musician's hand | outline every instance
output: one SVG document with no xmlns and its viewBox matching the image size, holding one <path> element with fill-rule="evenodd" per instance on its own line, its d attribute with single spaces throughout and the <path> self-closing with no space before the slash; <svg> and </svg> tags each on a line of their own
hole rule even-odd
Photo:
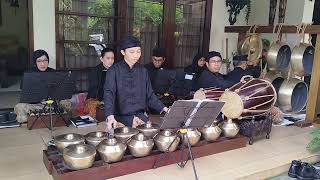
<svg viewBox="0 0 320 180">
<path fill-rule="evenodd" d="M 132 127 L 135 128 L 140 125 L 145 124 L 145 122 L 139 118 L 135 116 L 134 116 L 133 120 Z"/>
<path fill-rule="evenodd" d="M 251 62 L 253 66 L 257 66 L 260 62 L 260 59 L 255 59 L 257 60 L 252 60 Z"/>
<path fill-rule="evenodd" d="M 115 116 L 111 115 L 109 116 L 108 116 L 106 120 L 107 122 L 106 131 L 108 131 L 113 128 L 116 128 L 117 122 L 114 117 Z"/>
</svg>

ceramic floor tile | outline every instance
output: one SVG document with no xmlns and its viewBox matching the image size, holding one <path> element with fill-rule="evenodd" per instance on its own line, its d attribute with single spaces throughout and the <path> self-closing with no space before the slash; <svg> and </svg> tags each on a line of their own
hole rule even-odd
<svg viewBox="0 0 320 180">
<path fill-rule="evenodd" d="M 217 171 L 212 173 L 212 174 L 203 176 L 202 175 L 201 180 L 235 180 L 239 178 L 239 173 L 234 170 L 226 169 L 222 171 Z"/>
<path fill-rule="evenodd" d="M 132 179 L 147 180 L 164 180 L 164 179 L 158 176 L 154 173 L 153 172 L 152 170 L 146 170 L 148 171 L 143 171 L 136 173 L 131 174 L 123 176 L 112 178 L 109 180 L 127 180 L 131 179 L 134 180 Z"/>
<path fill-rule="evenodd" d="M 271 137 L 274 139 L 280 139 L 288 137 L 297 135 L 298 134 L 307 133 L 314 129 L 313 127 L 300 128 L 300 127 L 293 126 L 283 127 L 273 126 L 272 129 L 271 133 Z"/>
<path fill-rule="evenodd" d="M 245 163 L 242 165 L 235 168 L 233 169 L 240 174 L 238 175 L 242 177 L 243 177 L 247 176 L 251 174 L 255 174 L 261 172 L 267 171 L 273 168 L 273 167 L 277 167 L 283 165 L 279 162 L 274 160 L 275 159 L 261 159 L 258 161 L 253 161 L 249 163 Z"/>
<path fill-rule="evenodd" d="M 1 180 L 53 180 L 53 177 L 46 172 L 42 171 L 38 171 L 40 172 L 30 173 L 32 174 L 26 174 L 21 176 L 17 176 L 8 178 L 4 178 Z"/>
<path fill-rule="evenodd" d="M 194 175 L 191 161 L 188 161 L 187 165 L 183 168 L 181 168 L 177 165 L 176 164 L 158 168 L 154 170 L 155 174 L 166 179 L 174 178 L 175 177 L 179 179 L 188 178 L 194 179 Z M 202 157 L 203 158 L 198 158 L 194 160 L 197 173 L 199 177 L 208 176 L 209 176 L 214 173 L 217 172 L 223 171 L 224 169 L 221 165 L 220 167 L 219 161 L 215 160 L 214 158 Z"/>
<path fill-rule="evenodd" d="M 1 144 L 0 148 L 12 147 L 16 147 L 25 145 L 38 144 L 43 143 L 43 142 L 40 136 L 34 133 L 26 135 L 27 134 L 19 134 L 19 133 L 14 135 L 12 134 L 4 135 L 0 135 L 0 140 Z"/>
<path fill-rule="evenodd" d="M 22 176 L 28 174 L 34 173 L 39 171 L 40 170 L 43 172 L 47 171 L 46 170 L 45 166 L 43 165 L 42 160 L 31 156 L 32 157 L 25 157 L 18 160 L 12 161 L 2 161 L 0 164 L 0 179 L 8 178 L 9 177 Z"/>
<path fill-rule="evenodd" d="M 318 160 L 320 160 L 320 158 L 317 154 L 308 152 L 309 151 L 304 151 L 306 152 L 296 152 L 288 153 L 280 155 L 278 155 L 274 157 L 272 157 L 272 159 L 283 164 L 290 164 L 292 160 L 299 160 L 308 159 L 308 161 L 312 161 L 314 162 Z"/>
<path fill-rule="evenodd" d="M 229 167 L 240 166 L 246 163 L 257 161 L 262 159 L 266 159 L 270 158 L 275 155 L 270 153 L 266 154 L 265 154 L 260 151 L 249 147 L 250 148 L 243 148 L 225 152 L 218 154 L 214 155 L 214 158 L 219 161 L 221 165 L 225 167 Z"/>
<path fill-rule="evenodd" d="M 26 145 L 15 147 L 0 148 L 0 163 L 5 160 L 8 159 L 14 159 L 26 157 L 35 156 L 39 157 L 40 154 L 41 155 L 42 155 L 42 149 L 44 149 L 44 146 L 41 144 L 34 144 L 30 145 Z M 43 156 L 40 156 L 41 159 L 42 157 Z"/>
</svg>

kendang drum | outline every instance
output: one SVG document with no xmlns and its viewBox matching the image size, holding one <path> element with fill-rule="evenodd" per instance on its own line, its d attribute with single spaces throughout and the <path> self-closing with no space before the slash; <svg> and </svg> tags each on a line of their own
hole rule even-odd
<svg viewBox="0 0 320 180">
<path fill-rule="evenodd" d="M 198 99 L 202 100 L 205 99 L 209 99 L 218 101 L 221 96 L 225 91 L 224 90 L 220 88 L 211 87 L 209 88 L 201 88 L 195 92 L 194 97 L 194 99 Z"/>
<path fill-rule="evenodd" d="M 241 81 L 225 91 L 222 95 L 219 100 L 225 102 L 225 104 L 222 109 L 222 113 L 229 119 L 239 119 L 256 117 L 265 115 L 270 108 L 275 104 L 277 97 L 276 91 L 272 84 L 266 80 L 253 78 L 252 76 L 243 76 Z"/>
</svg>

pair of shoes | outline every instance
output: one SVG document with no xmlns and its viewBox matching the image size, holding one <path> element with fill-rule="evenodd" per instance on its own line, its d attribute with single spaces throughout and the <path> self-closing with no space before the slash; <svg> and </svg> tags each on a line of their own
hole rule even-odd
<svg viewBox="0 0 320 180">
<path fill-rule="evenodd" d="M 288 175 L 293 178 L 296 178 L 300 180 L 320 180 L 320 170 L 317 169 L 312 165 L 308 163 L 303 162 L 295 160 L 293 160 L 291 164 L 290 168 L 288 172 Z"/>
<path fill-rule="evenodd" d="M 297 176 L 301 168 L 301 163 L 303 163 L 299 160 L 293 160 L 290 167 L 288 172 L 288 176 L 292 178 L 297 178 Z"/>
</svg>

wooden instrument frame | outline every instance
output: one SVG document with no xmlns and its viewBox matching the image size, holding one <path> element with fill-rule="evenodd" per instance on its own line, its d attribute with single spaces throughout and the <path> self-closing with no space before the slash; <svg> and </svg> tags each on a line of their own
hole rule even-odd
<svg viewBox="0 0 320 180">
<path fill-rule="evenodd" d="M 53 176 L 54 180 L 68 180 L 72 179 L 83 180 L 87 179 L 94 180 L 108 179 L 114 177 L 125 175 L 142 171 L 150 169 L 153 169 L 155 162 L 160 160 L 162 153 L 157 150 L 152 151 L 151 155 L 145 157 L 137 158 L 133 158 L 130 154 L 125 155 L 121 161 L 113 163 L 108 164 L 97 158 L 92 167 L 85 169 L 75 171 L 69 170 L 65 168 L 63 159 L 62 154 L 59 154 L 58 150 L 54 147 L 48 147 L 48 149 L 43 151 L 43 161 L 49 173 Z M 216 141 L 211 143 L 204 141 L 200 141 L 196 146 L 192 147 L 192 150 L 194 158 L 197 158 L 213 154 L 235 149 L 245 147 L 247 143 L 247 138 L 241 135 L 237 135 L 236 137 L 229 139 L 230 138 L 221 137 Z M 176 150 L 176 151 L 165 154 L 160 162 L 157 166 L 163 166 L 176 163 L 180 160 L 181 150 Z M 184 151 L 184 159 L 188 158 L 188 151 Z"/>
</svg>

